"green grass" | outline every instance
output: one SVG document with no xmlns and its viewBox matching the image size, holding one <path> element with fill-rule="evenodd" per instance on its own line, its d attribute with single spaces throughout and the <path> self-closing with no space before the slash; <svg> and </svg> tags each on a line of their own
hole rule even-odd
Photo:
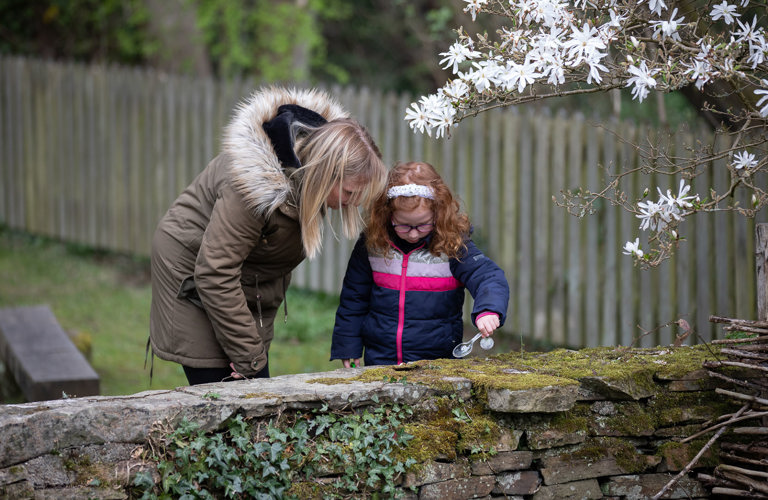
<svg viewBox="0 0 768 500">
<path fill-rule="evenodd" d="M 119 395 L 132 394 L 150 389 L 167 389 L 188 384 L 180 365 L 155 358 L 153 379 L 150 387 L 149 368 L 144 367 L 151 295 L 148 260 L 107 253 L 16 232 L 0 227 L 0 308 L 28 305 L 48 304 L 65 331 L 85 334 L 92 339 L 90 363 L 99 375 L 102 395 Z M 288 322 L 283 323 L 282 308 L 275 323 L 275 339 L 270 350 L 270 372 L 272 376 L 296 373 L 326 371 L 341 367 L 340 361 L 328 362 L 331 334 L 338 297 L 292 289 L 288 293 Z"/>
</svg>

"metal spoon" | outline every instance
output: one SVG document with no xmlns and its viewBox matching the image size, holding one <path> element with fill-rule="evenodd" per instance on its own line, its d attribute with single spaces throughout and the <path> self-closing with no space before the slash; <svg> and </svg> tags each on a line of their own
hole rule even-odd
<svg viewBox="0 0 768 500">
<path fill-rule="evenodd" d="M 456 346 L 453 351 L 453 355 L 458 358 L 464 357 L 468 355 L 473 349 L 473 345 L 476 341 L 482 337 L 482 333 L 477 333 L 471 340 L 461 343 Z M 490 337 L 484 337 L 480 342 L 480 347 L 486 350 L 491 349 L 494 345 L 494 340 Z"/>
</svg>

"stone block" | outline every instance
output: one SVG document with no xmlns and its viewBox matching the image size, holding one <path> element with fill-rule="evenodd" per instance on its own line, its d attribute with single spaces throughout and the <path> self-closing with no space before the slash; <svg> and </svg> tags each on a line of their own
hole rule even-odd
<svg viewBox="0 0 768 500">
<path fill-rule="evenodd" d="M 585 441 L 587 437 L 587 430 L 568 431 L 560 429 L 550 428 L 544 428 L 542 429 L 532 429 L 527 431 L 527 442 L 529 447 L 534 450 L 546 449 L 581 443 Z"/>
<path fill-rule="evenodd" d="M 517 450 L 520 440 L 524 433 L 523 431 L 514 429 L 512 430 L 500 428 L 500 435 L 498 443 L 493 446 L 497 452 L 505 452 Z"/>
<path fill-rule="evenodd" d="M 468 461 L 464 459 L 451 463 L 437 462 L 431 462 L 424 464 L 422 468 L 417 472 L 410 472 L 406 474 L 402 487 L 406 488 L 441 482 L 453 479 L 470 477 L 471 473 Z"/>
<path fill-rule="evenodd" d="M 638 500 L 651 498 L 655 495 L 672 479 L 673 475 L 669 474 L 641 474 L 637 475 L 625 475 L 612 477 L 603 486 L 603 492 L 607 495 L 615 495 L 630 500 Z M 683 476 L 662 498 L 667 499 L 685 499 L 709 496 L 703 485 L 687 476 Z"/>
<path fill-rule="evenodd" d="M 566 483 L 579 480 L 595 478 L 603 476 L 619 475 L 627 472 L 619 466 L 615 458 L 611 457 L 607 457 L 596 459 L 570 459 L 566 457 L 554 456 L 542 459 L 542 467 L 540 470 L 545 484 L 550 485 Z"/>
<path fill-rule="evenodd" d="M 474 477 L 450 480 L 438 483 L 428 484 L 421 487 L 419 493 L 419 500 L 465 500 L 471 498 L 483 497 L 488 495 L 493 491 L 496 480 L 495 476 L 476 476 Z"/>
<path fill-rule="evenodd" d="M 603 497 L 599 483 L 596 479 L 590 479 L 554 485 L 543 486 L 533 495 L 532 500 L 576 500 L 599 499 Z"/>
<path fill-rule="evenodd" d="M 532 452 L 528 451 L 514 451 L 512 452 L 502 452 L 490 457 L 486 460 L 481 460 L 473 461 L 471 465 L 471 471 L 473 475 L 488 475 L 513 470 L 521 470 L 529 468 L 532 464 L 533 456 Z"/>
<path fill-rule="evenodd" d="M 505 388 L 487 388 L 487 405 L 490 410 L 508 413 L 550 413 L 566 411 L 573 407 L 578 397 L 578 384 L 565 384 L 531 389 L 513 390 Z"/>
<path fill-rule="evenodd" d="M 496 485 L 492 492 L 496 495 L 530 495 L 536 492 L 541 487 L 541 477 L 537 471 L 533 470 L 527 470 L 529 471 L 509 472 L 496 475 Z"/>
<path fill-rule="evenodd" d="M 602 395 L 603 399 L 624 400 L 638 400 L 650 397 L 656 394 L 658 387 L 654 382 L 652 372 L 638 372 L 628 373 L 623 378 L 589 377 L 579 378 L 582 385 L 588 392 Z"/>
</svg>

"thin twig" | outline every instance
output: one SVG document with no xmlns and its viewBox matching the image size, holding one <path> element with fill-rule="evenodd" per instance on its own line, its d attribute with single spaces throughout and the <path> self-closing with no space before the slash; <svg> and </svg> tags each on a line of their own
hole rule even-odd
<svg viewBox="0 0 768 500">
<path fill-rule="evenodd" d="M 764 484 L 764 482 L 754 480 L 747 476 L 737 473 L 727 471 L 723 470 L 722 471 L 718 470 L 717 472 L 730 480 L 747 486 L 762 493 L 768 493 L 768 484 Z M 721 467 L 718 465 L 718 469 Z"/>
<path fill-rule="evenodd" d="M 712 315 L 709 317 L 709 321 L 715 323 L 724 323 L 739 324 L 748 326 L 752 326 L 760 328 L 768 328 L 768 321 L 754 320 L 749 320 L 734 318 L 729 318 Z"/>
<path fill-rule="evenodd" d="M 764 342 L 768 341 L 768 336 L 762 336 L 758 337 L 747 338 L 729 339 L 718 339 L 710 341 L 713 344 L 734 344 L 743 343 L 760 342 Z"/>
<path fill-rule="evenodd" d="M 716 487 L 712 489 L 712 493 L 714 497 L 727 496 L 748 498 L 751 499 L 768 499 L 768 497 L 754 492 L 736 489 L 732 488 L 720 487 Z"/>
<path fill-rule="evenodd" d="M 743 387 L 750 388 L 752 387 L 751 383 L 723 375 L 717 372 L 709 371 L 707 372 L 710 377 L 718 378 L 732 384 L 737 385 Z"/>
<path fill-rule="evenodd" d="M 718 394 L 724 395 L 745 401 L 754 402 L 763 405 L 768 405 L 768 399 L 761 398 L 751 395 L 747 395 L 719 388 L 716 388 L 715 391 Z"/>
<path fill-rule="evenodd" d="M 716 362 L 705 362 L 708 367 L 712 366 L 715 367 L 719 365 L 726 366 L 731 366 L 735 367 L 753 369 L 755 370 L 768 372 L 768 367 L 764 367 L 759 365 L 728 361 L 720 361 Z"/>
<path fill-rule="evenodd" d="M 728 421 L 723 422 L 716 424 L 701 431 L 693 435 L 681 440 L 680 443 L 685 443 L 691 441 L 696 438 L 702 435 L 706 434 L 719 428 L 725 427 L 733 423 L 751 418 L 752 418 L 751 414 L 744 416 L 741 415 L 749 408 L 749 405 L 745 405 L 744 407 L 734 414 L 731 417 Z"/>
<path fill-rule="evenodd" d="M 686 466 L 686 467 L 682 470 L 665 485 L 657 494 L 652 497 L 653 500 L 658 500 L 662 496 L 684 476 L 689 472 L 692 467 L 696 464 L 701 457 L 717 440 L 726 430 L 728 426 L 724 426 L 718 430 L 714 436 L 705 444 L 697 454 Z M 736 417 L 740 416 L 744 412 L 749 408 L 749 405 L 745 405 L 737 412 Z"/>
<path fill-rule="evenodd" d="M 764 360 L 768 360 L 768 355 L 753 353 L 739 349 L 721 348 L 721 353 L 731 356 L 739 357 L 758 360 L 762 361 Z"/>
</svg>

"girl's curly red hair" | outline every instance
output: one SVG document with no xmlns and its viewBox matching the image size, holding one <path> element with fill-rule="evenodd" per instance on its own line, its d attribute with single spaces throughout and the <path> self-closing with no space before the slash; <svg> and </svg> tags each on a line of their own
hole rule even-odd
<svg viewBox="0 0 768 500">
<path fill-rule="evenodd" d="M 386 189 L 374 202 L 368 218 L 366 230 L 366 243 L 369 251 L 379 253 L 388 252 L 394 232 L 390 223 L 394 210 L 410 211 L 424 205 L 433 211 L 435 225 L 429 247 L 430 252 L 434 255 L 444 255 L 450 258 L 460 258 L 466 250 L 466 241 L 470 235 L 470 224 L 468 216 L 460 210 L 459 200 L 454 195 L 431 164 L 424 162 L 397 163 L 390 171 Z M 389 199 L 386 192 L 392 187 L 406 184 L 417 184 L 431 187 L 434 192 L 434 200 L 415 196 L 400 196 Z"/>
</svg>

